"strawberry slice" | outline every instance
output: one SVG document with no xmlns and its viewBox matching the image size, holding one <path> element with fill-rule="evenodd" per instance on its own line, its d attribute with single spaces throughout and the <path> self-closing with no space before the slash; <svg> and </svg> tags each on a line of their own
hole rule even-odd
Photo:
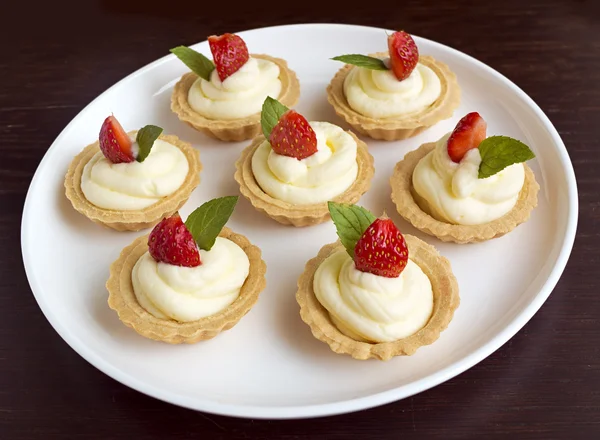
<svg viewBox="0 0 600 440">
<path fill-rule="evenodd" d="M 448 153 L 450 157 L 454 162 L 459 163 L 467 152 L 472 149 L 477 148 L 486 137 L 487 122 L 476 112 L 471 112 L 462 118 L 458 123 L 448 139 L 447 146 Z"/>
<path fill-rule="evenodd" d="M 380 276 L 391 278 L 395 278 L 399 276 L 406 266 L 408 259 L 408 250 L 404 238 L 390 218 L 379 218 L 374 221 L 366 230 L 356 244 L 355 249 L 355 266 L 359 271 L 371 273 Z"/>
<path fill-rule="evenodd" d="M 154 227 L 148 238 L 149 253 L 156 261 L 178 266 L 191 267 L 198 267 L 201 263 L 200 256 L 197 245 L 192 235 L 183 222 L 178 213 L 164 219 Z"/>
<path fill-rule="evenodd" d="M 129 137 L 115 117 L 111 115 L 112 116 L 107 117 L 103 123 L 99 135 L 99 146 L 103 154 L 111 163 L 126 163 L 133 162 L 135 159 L 132 150 L 132 142 Z"/>
<path fill-rule="evenodd" d="M 219 78 L 223 81 L 241 68 L 249 59 L 249 55 L 247 47 L 242 38 L 233 34 L 228 33 L 218 36 L 210 36 L 208 40 L 210 48 Z"/>
<path fill-rule="evenodd" d="M 282 115 L 278 122 L 274 127 L 269 137 L 269 141 L 274 151 L 278 154 L 295 158 L 299 160 L 306 158 L 317 152 L 317 139 L 314 131 L 305 118 L 294 110 L 289 110 Z"/>
<path fill-rule="evenodd" d="M 403 31 L 397 31 L 388 37 L 388 45 L 391 67 L 394 74 L 399 81 L 406 79 L 412 72 L 418 63 L 419 55 L 417 45 L 409 34 Z"/>
</svg>

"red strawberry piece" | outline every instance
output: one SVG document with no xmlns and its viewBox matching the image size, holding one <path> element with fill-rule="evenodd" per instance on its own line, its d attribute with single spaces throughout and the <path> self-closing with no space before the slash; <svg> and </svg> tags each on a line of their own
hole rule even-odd
<svg viewBox="0 0 600 440">
<path fill-rule="evenodd" d="M 379 218 L 374 221 L 366 230 L 358 241 L 355 247 L 355 266 L 359 271 L 371 273 L 380 276 L 391 278 L 395 278 L 399 276 L 406 266 L 408 259 L 408 250 L 404 238 L 390 218 Z"/>
<path fill-rule="evenodd" d="M 200 255 L 195 241 L 192 235 L 183 222 L 177 213 L 172 216 L 164 219 L 154 227 L 148 238 L 149 253 L 156 261 L 178 266 L 191 267 L 195 267 L 201 265 Z"/>
<path fill-rule="evenodd" d="M 233 34 L 227 33 L 220 36 L 210 36 L 208 40 L 210 48 L 219 78 L 223 81 L 242 67 L 248 61 L 249 57 L 248 49 L 242 38 Z"/>
<path fill-rule="evenodd" d="M 447 146 L 449 156 L 454 162 L 459 163 L 467 152 L 472 149 L 477 148 L 486 137 L 487 122 L 476 112 L 471 112 L 462 118 L 458 123 L 448 139 Z"/>
<path fill-rule="evenodd" d="M 317 152 L 317 139 L 314 131 L 305 118 L 294 110 L 288 110 L 279 120 L 270 134 L 269 141 L 274 151 L 278 154 L 295 158 L 300 160 L 310 156 Z"/>
<path fill-rule="evenodd" d="M 388 37 L 388 45 L 391 67 L 394 74 L 399 81 L 406 79 L 412 72 L 418 63 L 419 55 L 417 45 L 409 34 L 403 31 L 397 31 Z"/>
<path fill-rule="evenodd" d="M 102 152 L 107 159 L 113 163 L 126 163 L 133 162 L 135 159 L 132 150 L 132 142 L 129 137 L 115 117 L 111 115 L 112 116 L 107 117 L 103 123 L 99 135 L 99 145 Z"/>
</svg>

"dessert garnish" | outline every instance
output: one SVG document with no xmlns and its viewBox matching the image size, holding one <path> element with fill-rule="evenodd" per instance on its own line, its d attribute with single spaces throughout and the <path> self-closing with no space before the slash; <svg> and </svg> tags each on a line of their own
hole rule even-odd
<svg viewBox="0 0 600 440">
<path fill-rule="evenodd" d="M 134 144 L 127 133 L 115 117 L 111 115 L 104 120 L 99 135 L 99 146 L 103 154 L 110 162 L 115 164 L 122 163 L 129 163 L 134 161 L 143 162 L 150 153 L 152 146 L 164 129 L 153 125 L 147 125 L 139 130 L 136 137 L 136 143 L 138 148 L 133 148 Z"/>
<path fill-rule="evenodd" d="M 249 55 L 247 47 L 242 38 L 234 34 L 227 33 L 219 36 L 209 36 L 208 41 L 214 62 L 209 59 L 205 56 L 186 46 L 179 46 L 170 50 L 174 54 L 188 67 L 201 78 L 210 81 L 210 75 L 215 68 L 220 80 L 223 81 L 236 72 L 249 60 Z"/>
<path fill-rule="evenodd" d="M 409 34 L 403 31 L 397 31 L 388 36 L 389 63 L 389 67 L 383 59 L 359 54 L 352 54 L 337 56 L 331 59 L 356 66 L 373 70 L 392 70 L 396 78 L 400 81 L 408 78 L 418 63 L 419 55 L 417 45 Z"/>
<path fill-rule="evenodd" d="M 149 253 L 157 261 L 177 266 L 196 267 L 202 264 L 200 258 L 199 249 L 209 251 L 214 244 L 217 237 L 233 212 L 239 196 L 228 196 L 208 201 L 192 212 L 184 223 L 178 213 L 162 220 L 151 232 L 148 239 Z"/>
<path fill-rule="evenodd" d="M 477 148 L 481 157 L 481 161 L 477 175 L 480 179 L 489 177 L 501 171 L 511 165 L 532 159 L 536 156 L 527 145 L 520 141 L 506 136 L 496 136 L 486 137 L 486 131 L 487 125 L 484 119 L 476 112 L 471 112 L 462 118 L 458 123 L 448 139 L 447 146 L 449 156 L 454 163 L 459 163 L 470 150 Z"/>
<path fill-rule="evenodd" d="M 248 49 L 245 43 L 241 37 L 230 33 L 227 33 L 220 36 L 212 36 L 208 38 L 209 45 L 213 56 L 219 78 L 223 81 L 242 67 L 249 59 Z"/>
<path fill-rule="evenodd" d="M 328 207 L 338 235 L 347 252 L 353 259 L 357 270 L 388 278 L 398 278 L 406 266 L 408 259 L 408 250 L 404 238 L 391 219 L 386 216 L 375 218 L 372 213 L 360 206 L 328 202 Z"/>
<path fill-rule="evenodd" d="M 261 116 L 261 122 L 263 133 L 268 140 L 274 152 L 280 155 L 297 158 L 299 160 L 307 158 L 317 152 L 317 138 L 315 132 L 304 117 L 295 111 L 288 108 L 271 97 L 268 97 L 263 104 Z"/>
</svg>

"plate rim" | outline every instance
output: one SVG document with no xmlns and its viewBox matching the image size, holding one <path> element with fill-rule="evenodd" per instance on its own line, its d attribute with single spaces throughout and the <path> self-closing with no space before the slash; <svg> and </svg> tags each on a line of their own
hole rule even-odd
<svg viewBox="0 0 600 440">
<path fill-rule="evenodd" d="M 569 212 L 565 232 L 556 261 L 547 279 L 533 300 L 501 330 L 487 342 L 473 352 L 436 373 L 405 385 L 366 396 L 329 403 L 285 406 L 263 406 L 240 404 L 224 404 L 210 400 L 194 399 L 165 391 L 151 384 L 143 382 L 105 361 L 95 352 L 88 349 L 82 340 L 64 328 L 61 322 L 55 317 L 39 292 L 43 290 L 37 282 L 25 250 L 29 247 L 25 232 L 31 206 L 31 194 L 39 182 L 39 171 L 48 159 L 50 152 L 58 146 L 81 115 L 113 89 L 133 80 L 138 76 L 171 59 L 175 55 L 169 54 L 143 66 L 116 82 L 95 98 L 73 117 L 52 143 L 37 166 L 26 195 L 21 220 L 21 253 L 29 286 L 40 309 L 52 327 L 73 350 L 94 367 L 120 383 L 142 393 L 177 406 L 218 415 L 262 419 L 293 419 L 336 415 L 371 408 L 406 398 L 436 386 L 462 373 L 488 357 L 506 343 L 535 315 L 551 294 L 565 269 L 573 247 L 577 228 L 579 210 L 578 191 L 574 169 L 564 142 L 548 117 L 532 98 L 508 78 L 488 65 L 467 54 L 447 45 L 413 34 L 416 38 L 447 51 L 452 55 L 477 66 L 507 85 L 537 116 L 556 145 L 560 161 L 565 171 Z M 251 32 L 280 29 L 327 27 L 359 28 L 380 31 L 385 29 L 380 27 L 335 23 L 299 23 L 256 28 L 237 32 L 240 36 Z M 201 45 L 205 40 L 189 46 Z"/>
</svg>

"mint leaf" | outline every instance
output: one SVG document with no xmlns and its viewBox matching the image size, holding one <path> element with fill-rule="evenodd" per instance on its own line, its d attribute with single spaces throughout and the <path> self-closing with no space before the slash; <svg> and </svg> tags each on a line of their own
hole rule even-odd
<svg viewBox="0 0 600 440">
<path fill-rule="evenodd" d="M 351 257 L 354 258 L 354 251 L 357 242 L 366 230 L 376 219 L 374 215 L 366 209 L 356 205 L 341 204 L 329 201 L 328 207 L 331 217 L 336 227 L 337 233 L 342 243 Z"/>
<path fill-rule="evenodd" d="M 194 238 L 200 249 L 208 251 L 212 248 L 218 235 L 230 217 L 238 200 L 238 196 L 229 196 L 211 200 L 205 203 L 191 213 L 188 217 L 185 223 L 186 226 Z"/>
<path fill-rule="evenodd" d="M 179 46 L 169 50 L 174 54 L 189 68 L 200 77 L 208 81 L 210 80 L 210 76 L 215 67 L 212 61 L 203 55 L 185 46 Z"/>
<path fill-rule="evenodd" d="M 261 116 L 261 125 L 264 136 L 268 140 L 270 136 L 272 130 L 278 122 L 282 115 L 290 109 L 278 101 L 268 96 L 265 100 L 262 107 Z"/>
<path fill-rule="evenodd" d="M 499 172 L 510 165 L 517 163 L 521 163 L 536 157 L 529 147 L 520 141 L 506 136 L 493 136 L 485 139 L 478 147 L 482 160 L 479 169 L 478 177 L 481 179 L 489 177 Z"/>
<path fill-rule="evenodd" d="M 137 132 L 136 141 L 139 147 L 139 151 L 136 160 L 139 162 L 143 162 L 147 157 L 150 153 L 153 145 L 156 140 L 164 130 L 160 127 L 152 125 L 146 125 Z"/>
<path fill-rule="evenodd" d="M 389 70 L 385 63 L 381 59 L 364 55 L 356 54 L 348 54 L 348 55 L 335 56 L 332 60 L 339 61 L 356 66 L 373 70 Z"/>
</svg>

